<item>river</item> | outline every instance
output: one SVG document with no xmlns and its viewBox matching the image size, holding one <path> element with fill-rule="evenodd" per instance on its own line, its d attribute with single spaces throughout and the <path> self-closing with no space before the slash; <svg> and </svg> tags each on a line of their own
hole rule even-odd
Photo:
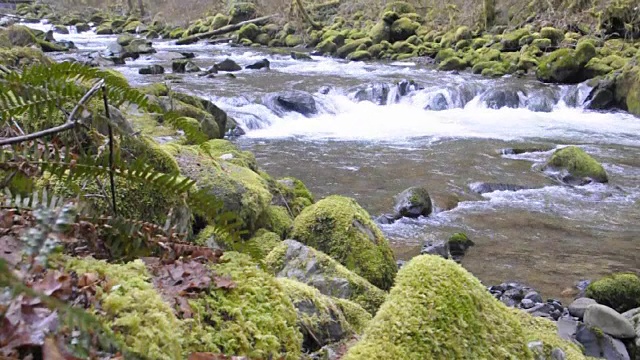
<svg viewBox="0 0 640 360">
<path fill-rule="evenodd" d="M 200 44 L 177 46 L 168 41 L 153 42 L 158 52 L 115 68 L 137 85 L 163 80 L 162 76 L 137 75 L 140 67 L 158 63 L 170 69 L 170 51 L 195 52 L 194 63 L 204 68 L 229 57 L 244 66 L 267 57 L 271 64 L 271 70 L 242 70 L 233 78 L 220 74 L 212 79 L 186 74 L 170 86 L 211 99 L 238 121 L 248 134 L 233 141 L 256 154 L 260 166 L 275 177 L 294 176 L 303 180 L 319 199 L 334 193 L 353 197 L 374 216 L 391 211 L 394 196 L 409 186 L 426 186 L 439 210 L 430 217 L 381 226 L 400 260 L 417 255 L 424 240 L 445 239 L 454 232 L 464 231 L 476 244 L 463 259 L 463 265 L 488 285 L 510 280 L 522 282 L 539 290 L 545 297 L 567 298 L 560 293 L 582 279 L 593 279 L 616 270 L 640 273 L 640 119 L 626 113 L 589 111 L 581 107 L 590 89 L 585 85 L 560 86 L 542 84 L 530 78 L 507 77 L 493 80 L 468 73 L 453 74 L 435 71 L 432 66 L 412 62 L 390 63 L 355 63 L 314 56 L 312 61 L 295 61 L 287 54 L 272 54 L 262 49 Z M 557 183 L 538 170 L 556 148 L 576 144 L 602 162 L 610 177 L 610 183 L 572 187 Z M 294 112 L 279 116 L 260 103 L 266 94 L 293 89 L 313 93 L 320 113 L 308 118 Z M 116 37 L 73 33 L 55 38 L 74 41 L 80 51 L 101 51 Z M 495 182 L 519 185 L 530 189 L 476 194 L 472 189 L 477 182 Z M 395 84 L 407 78 L 420 85 L 406 94 Z M 515 155 L 504 155 L 504 148 L 533 148 L 543 150 Z M 47 30 L 48 24 L 29 25 Z M 357 101 L 368 94 L 371 101 Z M 383 88 L 382 96 L 372 95 Z"/>
</svg>

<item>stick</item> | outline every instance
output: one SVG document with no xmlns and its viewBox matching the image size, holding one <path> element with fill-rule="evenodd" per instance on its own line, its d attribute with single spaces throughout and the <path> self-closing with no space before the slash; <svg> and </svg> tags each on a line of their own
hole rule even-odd
<svg viewBox="0 0 640 360">
<path fill-rule="evenodd" d="M 302 0 L 295 0 L 296 3 L 300 12 L 303 17 L 314 29 L 318 30 L 322 28 L 322 25 L 319 24 L 314 21 L 309 15 L 304 7 L 302 3 Z"/>
<path fill-rule="evenodd" d="M 107 88 L 103 84 L 102 88 L 103 100 L 105 108 L 105 114 L 108 120 L 109 149 L 109 171 L 110 183 L 112 199 L 112 207 L 114 212 L 114 216 L 117 216 L 116 197 L 115 192 L 114 169 L 114 161 L 113 157 L 114 153 L 113 148 L 113 143 L 114 141 L 108 102 L 107 97 Z"/>
<path fill-rule="evenodd" d="M 225 34 L 233 31 L 238 30 L 243 26 L 249 24 L 258 24 L 263 23 L 267 21 L 276 15 L 270 15 L 266 16 L 230 25 L 225 26 L 219 29 L 187 37 L 188 38 L 181 39 L 176 42 L 176 45 L 186 45 L 194 43 L 204 38 L 213 37 L 213 36 Z"/>
<path fill-rule="evenodd" d="M 104 83 L 104 80 L 100 80 L 85 94 L 74 108 L 65 124 L 34 133 L 5 139 L 0 139 L 0 146 L 9 145 L 32 140 L 51 135 L 71 129 L 78 125 L 78 123 L 75 119 L 76 114 L 81 107 L 99 90 Z"/>
</svg>

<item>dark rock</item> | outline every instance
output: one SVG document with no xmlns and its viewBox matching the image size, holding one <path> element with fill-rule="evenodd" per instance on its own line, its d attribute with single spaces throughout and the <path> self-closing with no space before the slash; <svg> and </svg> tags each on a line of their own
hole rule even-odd
<svg viewBox="0 0 640 360">
<path fill-rule="evenodd" d="M 389 85 L 384 83 L 375 83 L 373 84 L 368 84 L 365 88 L 357 90 L 354 95 L 354 99 L 357 101 L 369 101 L 374 103 L 378 105 L 386 105 L 388 100 L 390 89 Z"/>
<path fill-rule="evenodd" d="M 133 53 L 138 54 L 152 54 L 156 52 L 152 45 L 152 42 L 146 39 L 137 38 L 139 39 L 133 39 L 128 45 L 124 46 L 124 51 L 129 54 Z"/>
<path fill-rule="evenodd" d="M 527 189 L 529 188 L 524 186 L 518 185 L 498 183 L 487 183 L 481 182 L 477 183 L 470 184 L 470 189 L 474 192 L 481 194 L 493 192 L 498 191 L 517 191 Z"/>
<path fill-rule="evenodd" d="M 192 52 L 180 52 L 184 59 L 191 59 L 195 58 L 195 54 Z"/>
<path fill-rule="evenodd" d="M 396 196 L 394 208 L 397 217 L 403 217 L 416 218 L 422 216 L 427 216 L 431 214 L 432 210 L 432 203 L 428 191 L 422 187 L 411 187 Z"/>
<path fill-rule="evenodd" d="M 562 338 L 569 341 L 573 341 L 576 335 L 579 323 L 578 321 L 572 319 L 564 318 L 560 318 L 557 323 L 558 331 L 558 335 Z"/>
<path fill-rule="evenodd" d="M 454 233 L 448 240 L 449 250 L 452 259 L 457 262 L 460 262 L 470 247 L 475 245 L 474 242 L 469 239 L 466 234 L 462 233 Z"/>
<path fill-rule="evenodd" d="M 550 317 L 551 312 L 555 311 L 554 307 L 547 303 L 540 303 L 535 305 L 535 306 L 531 308 L 526 310 L 529 313 L 535 316 L 539 316 L 544 315 L 548 317 Z"/>
<path fill-rule="evenodd" d="M 534 291 L 530 291 L 525 295 L 524 299 L 526 299 L 530 300 L 535 303 L 542 303 L 543 301 L 542 297 L 538 292 Z"/>
<path fill-rule="evenodd" d="M 225 59 L 225 60 L 215 65 L 218 71 L 229 72 L 234 72 L 242 70 L 242 68 L 234 61 L 230 59 Z"/>
<path fill-rule="evenodd" d="M 590 327 L 584 324 L 579 324 L 577 328 L 575 338 L 583 347 L 585 355 L 598 358 L 604 358 L 610 360 L 630 360 L 629 353 L 622 342 L 606 334 L 599 330 Z"/>
<path fill-rule="evenodd" d="M 447 100 L 444 94 L 440 93 L 436 93 L 431 99 L 429 103 L 425 106 L 425 110 L 438 111 L 440 111 L 445 110 L 449 108 L 449 105 Z"/>
<path fill-rule="evenodd" d="M 499 88 L 497 89 L 489 90 L 484 93 L 480 96 L 480 102 L 484 103 L 488 108 L 494 109 L 498 109 L 506 107 L 511 108 L 520 108 L 520 98 L 518 92 L 520 91 L 517 89 L 509 89 Z"/>
<path fill-rule="evenodd" d="M 50 30 L 46 32 L 44 36 L 44 40 L 50 42 L 54 42 L 56 41 L 53 34 L 53 30 Z"/>
<path fill-rule="evenodd" d="M 297 60 L 312 60 L 311 56 L 309 54 L 302 52 L 297 52 L 293 51 L 295 52 L 291 52 L 291 58 Z"/>
<path fill-rule="evenodd" d="M 386 225 L 394 223 L 397 219 L 395 215 L 393 214 L 383 214 L 375 219 L 375 223 L 376 221 L 379 225 L 380 224 Z"/>
<path fill-rule="evenodd" d="M 270 68 L 270 64 L 269 60 L 265 59 L 262 59 L 262 60 L 250 65 L 249 65 L 244 68 L 249 69 L 256 70 L 264 68 L 268 69 Z"/>
<path fill-rule="evenodd" d="M 405 96 L 414 91 L 424 89 L 423 87 L 419 85 L 413 80 L 408 80 L 404 79 L 406 80 L 402 80 L 397 84 L 398 90 L 398 94 L 401 96 Z"/>
<path fill-rule="evenodd" d="M 311 94 L 301 91 L 287 91 L 268 95 L 263 99 L 263 103 L 271 110 L 279 114 L 283 114 L 287 112 L 296 112 L 305 116 L 309 116 L 317 113 L 317 109 L 315 100 Z"/>
<path fill-rule="evenodd" d="M 165 70 L 163 66 L 157 65 L 149 65 L 151 66 L 144 67 L 139 69 L 138 73 L 142 75 L 153 75 L 164 74 Z"/>
<path fill-rule="evenodd" d="M 529 309 L 535 306 L 535 302 L 530 299 L 526 299 L 526 298 L 521 301 L 520 306 L 523 309 Z"/>
<path fill-rule="evenodd" d="M 605 333 L 614 337 L 622 339 L 633 338 L 636 336 L 634 328 L 630 321 L 612 308 L 598 304 L 592 304 L 586 308 L 584 315 L 584 321 L 586 325 L 600 329 Z"/>
<path fill-rule="evenodd" d="M 76 29 L 76 30 L 78 33 L 85 32 L 89 31 L 91 29 L 89 25 L 85 23 L 80 23 L 75 25 Z"/>
<path fill-rule="evenodd" d="M 172 64 L 172 71 L 175 73 L 188 73 L 199 72 L 200 68 L 192 62 L 189 60 L 175 60 Z"/>
<path fill-rule="evenodd" d="M 524 297 L 524 295 L 522 289 L 513 288 L 504 291 L 500 299 L 501 302 L 510 307 L 514 307 L 518 305 Z"/>
<path fill-rule="evenodd" d="M 521 148 L 505 148 L 500 150 L 501 154 L 506 155 L 518 155 L 526 153 L 539 152 L 545 152 L 550 150 L 553 148 L 547 147 L 549 148 L 537 147 L 525 147 Z"/>
<path fill-rule="evenodd" d="M 329 94 L 332 88 L 329 86 L 322 86 L 318 91 L 319 93 L 324 95 Z"/>
<path fill-rule="evenodd" d="M 208 68 L 198 75 L 200 77 L 214 78 L 215 76 L 213 75 L 218 73 L 218 71 L 215 65 Z"/>
<path fill-rule="evenodd" d="M 440 256 L 446 259 L 450 259 L 449 245 L 447 241 L 439 240 L 441 241 L 432 241 L 425 243 L 421 251 L 421 255 L 429 254 L 430 255 L 435 255 Z"/>
</svg>

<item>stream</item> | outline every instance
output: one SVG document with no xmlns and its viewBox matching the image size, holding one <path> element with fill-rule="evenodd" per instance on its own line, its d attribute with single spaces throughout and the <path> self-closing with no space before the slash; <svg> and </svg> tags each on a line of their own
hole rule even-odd
<svg viewBox="0 0 640 360">
<path fill-rule="evenodd" d="M 307 61 L 294 60 L 287 54 L 271 54 L 264 49 L 201 44 L 175 46 L 172 41 L 153 41 L 158 52 L 117 67 L 134 85 L 162 81 L 164 76 L 138 75 L 138 68 L 158 63 L 170 71 L 175 52 L 195 52 L 194 63 L 204 69 L 229 57 L 244 67 L 266 57 L 271 62 L 271 70 L 241 70 L 234 79 L 221 73 L 212 79 L 181 73 L 182 81 L 172 84 L 173 89 L 187 91 L 212 100 L 237 121 L 247 134 L 233 141 L 255 154 L 261 167 L 275 177 L 293 176 L 301 179 L 319 199 L 332 193 L 353 197 L 375 217 L 392 211 L 394 196 L 410 186 L 426 186 L 438 211 L 429 217 L 381 225 L 398 258 L 406 260 L 418 254 L 425 240 L 447 239 L 453 232 L 465 232 L 475 243 L 461 263 L 487 285 L 516 280 L 533 287 L 547 297 L 567 299 L 563 291 L 582 279 L 592 279 L 616 271 L 640 272 L 640 119 L 623 112 L 601 112 L 586 110 L 582 106 L 590 90 L 586 85 L 546 85 L 529 78 L 506 77 L 493 80 L 465 72 L 457 74 L 434 71 L 432 66 L 410 62 L 386 63 L 359 63 L 320 57 Z M 609 175 L 610 183 L 571 187 L 557 183 L 538 170 L 556 148 L 577 144 L 603 164 Z M 298 113 L 277 114 L 261 103 L 265 95 L 286 90 L 300 90 L 313 93 L 319 113 L 308 118 Z M 54 34 L 57 40 L 72 40 L 81 52 L 103 51 L 117 37 L 73 32 L 69 35 Z M 528 189 L 477 194 L 473 190 L 478 182 L 515 184 Z M 542 150 L 517 154 L 504 154 L 506 148 L 530 148 Z M 45 31 L 50 27 L 45 23 L 28 25 Z M 414 80 L 416 85 L 395 85 L 402 80 Z"/>
</svg>

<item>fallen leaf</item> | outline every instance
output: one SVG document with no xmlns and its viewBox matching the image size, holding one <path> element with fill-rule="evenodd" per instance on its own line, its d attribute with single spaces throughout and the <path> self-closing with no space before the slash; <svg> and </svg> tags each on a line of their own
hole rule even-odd
<svg viewBox="0 0 640 360">
<path fill-rule="evenodd" d="M 232 289 L 236 287 L 236 283 L 232 281 L 232 279 L 228 276 L 215 276 L 214 279 L 216 287 L 220 289 Z"/>
</svg>

